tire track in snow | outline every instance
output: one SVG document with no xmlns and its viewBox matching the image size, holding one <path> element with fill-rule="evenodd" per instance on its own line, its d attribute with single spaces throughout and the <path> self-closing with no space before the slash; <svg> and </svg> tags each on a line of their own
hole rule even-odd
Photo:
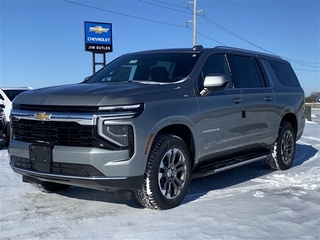
<svg viewBox="0 0 320 240">
<path fill-rule="evenodd" d="M 313 167 L 303 172 L 295 173 L 295 171 L 290 172 L 286 173 L 280 171 L 266 176 L 267 177 L 260 177 L 249 180 L 246 184 L 251 186 L 236 187 L 226 188 L 227 189 L 212 190 L 206 193 L 201 193 L 191 194 L 187 195 L 184 201 L 188 203 L 214 199 L 219 198 L 231 197 L 240 194 L 248 193 L 249 192 L 253 192 L 253 196 L 259 198 L 264 197 L 266 192 L 269 194 L 279 194 L 292 195 L 299 196 L 303 194 L 307 194 L 306 191 L 312 191 L 316 190 L 320 188 L 320 167 Z M 319 160 L 319 156 L 317 155 L 313 157 Z"/>
<path fill-rule="evenodd" d="M 307 136 L 302 136 L 298 141 L 297 143 L 300 144 L 307 145 L 311 145 L 317 148 L 318 150 L 320 146 L 320 139 L 315 137 Z"/>
<path fill-rule="evenodd" d="M 320 143 L 320 139 L 315 137 L 309 136 L 302 136 L 301 139 L 305 139 L 310 140 L 313 142 L 315 141 Z"/>
</svg>

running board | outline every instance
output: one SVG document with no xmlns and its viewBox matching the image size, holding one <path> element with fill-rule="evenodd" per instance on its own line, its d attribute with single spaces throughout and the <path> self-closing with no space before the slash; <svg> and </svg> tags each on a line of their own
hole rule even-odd
<svg viewBox="0 0 320 240">
<path fill-rule="evenodd" d="M 224 163 L 219 162 L 214 164 L 209 164 L 211 165 L 204 166 L 194 172 L 192 178 L 198 178 L 207 176 L 224 171 L 234 168 L 244 165 L 254 162 L 259 161 L 265 159 L 268 155 L 266 154 L 264 155 L 258 156 L 253 158 L 245 159 L 233 159 L 229 161 L 223 162 Z"/>
</svg>

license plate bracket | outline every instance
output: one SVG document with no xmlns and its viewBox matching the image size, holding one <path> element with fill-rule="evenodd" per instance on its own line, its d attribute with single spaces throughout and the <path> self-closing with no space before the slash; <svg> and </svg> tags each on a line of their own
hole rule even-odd
<svg viewBox="0 0 320 240">
<path fill-rule="evenodd" d="M 40 172 L 50 173 L 51 166 L 52 162 L 52 153 L 53 147 L 51 146 L 45 146 L 41 145 L 31 144 L 29 147 L 29 152 L 30 160 L 34 162 L 36 170 Z"/>
</svg>

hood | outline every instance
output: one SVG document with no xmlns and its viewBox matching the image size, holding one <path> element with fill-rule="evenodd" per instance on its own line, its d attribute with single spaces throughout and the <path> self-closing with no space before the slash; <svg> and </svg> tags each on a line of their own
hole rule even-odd
<svg viewBox="0 0 320 240">
<path fill-rule="evenodd" d="M 141 103 L 146 101 L 163 99 L 166 98 L 178 98 L 180 94 L 183 98 L 186 94 L 186 90 L 181 92 L 181 84 L 176 83 L 168 84 L 149 84 L 137 82 L 120 82 L 118 83 L 91 83 L 73 84 L 37 89 L 21 93 L 15 98 L 14 103 L 21 104 L 41 105 L 80 106 L 92 106 L 111 105 L 128 104 Z"/>
</svg>

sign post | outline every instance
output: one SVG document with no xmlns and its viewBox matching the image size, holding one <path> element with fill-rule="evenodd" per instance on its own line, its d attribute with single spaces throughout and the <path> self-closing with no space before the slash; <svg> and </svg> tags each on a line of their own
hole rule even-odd
<svg viewBox="0 0 320 240">
<path fill-rule="evenodd" d="M 108 52 L 112 52 L 113 50 L 112 37 L 112 24 L 110 23 L 89 22 L 85 22 L 85 51 L 88 51 L 93 53 L 93 73 L 97 72 L 96 71 L 96 65 L 100 65 L 105 66 L 106 64 L 106 55 L 104 55 Z M 96 59 L 96 54 L 102 54 L 103 56 L 103 62 L 97 62 Z"/>
</svg>

